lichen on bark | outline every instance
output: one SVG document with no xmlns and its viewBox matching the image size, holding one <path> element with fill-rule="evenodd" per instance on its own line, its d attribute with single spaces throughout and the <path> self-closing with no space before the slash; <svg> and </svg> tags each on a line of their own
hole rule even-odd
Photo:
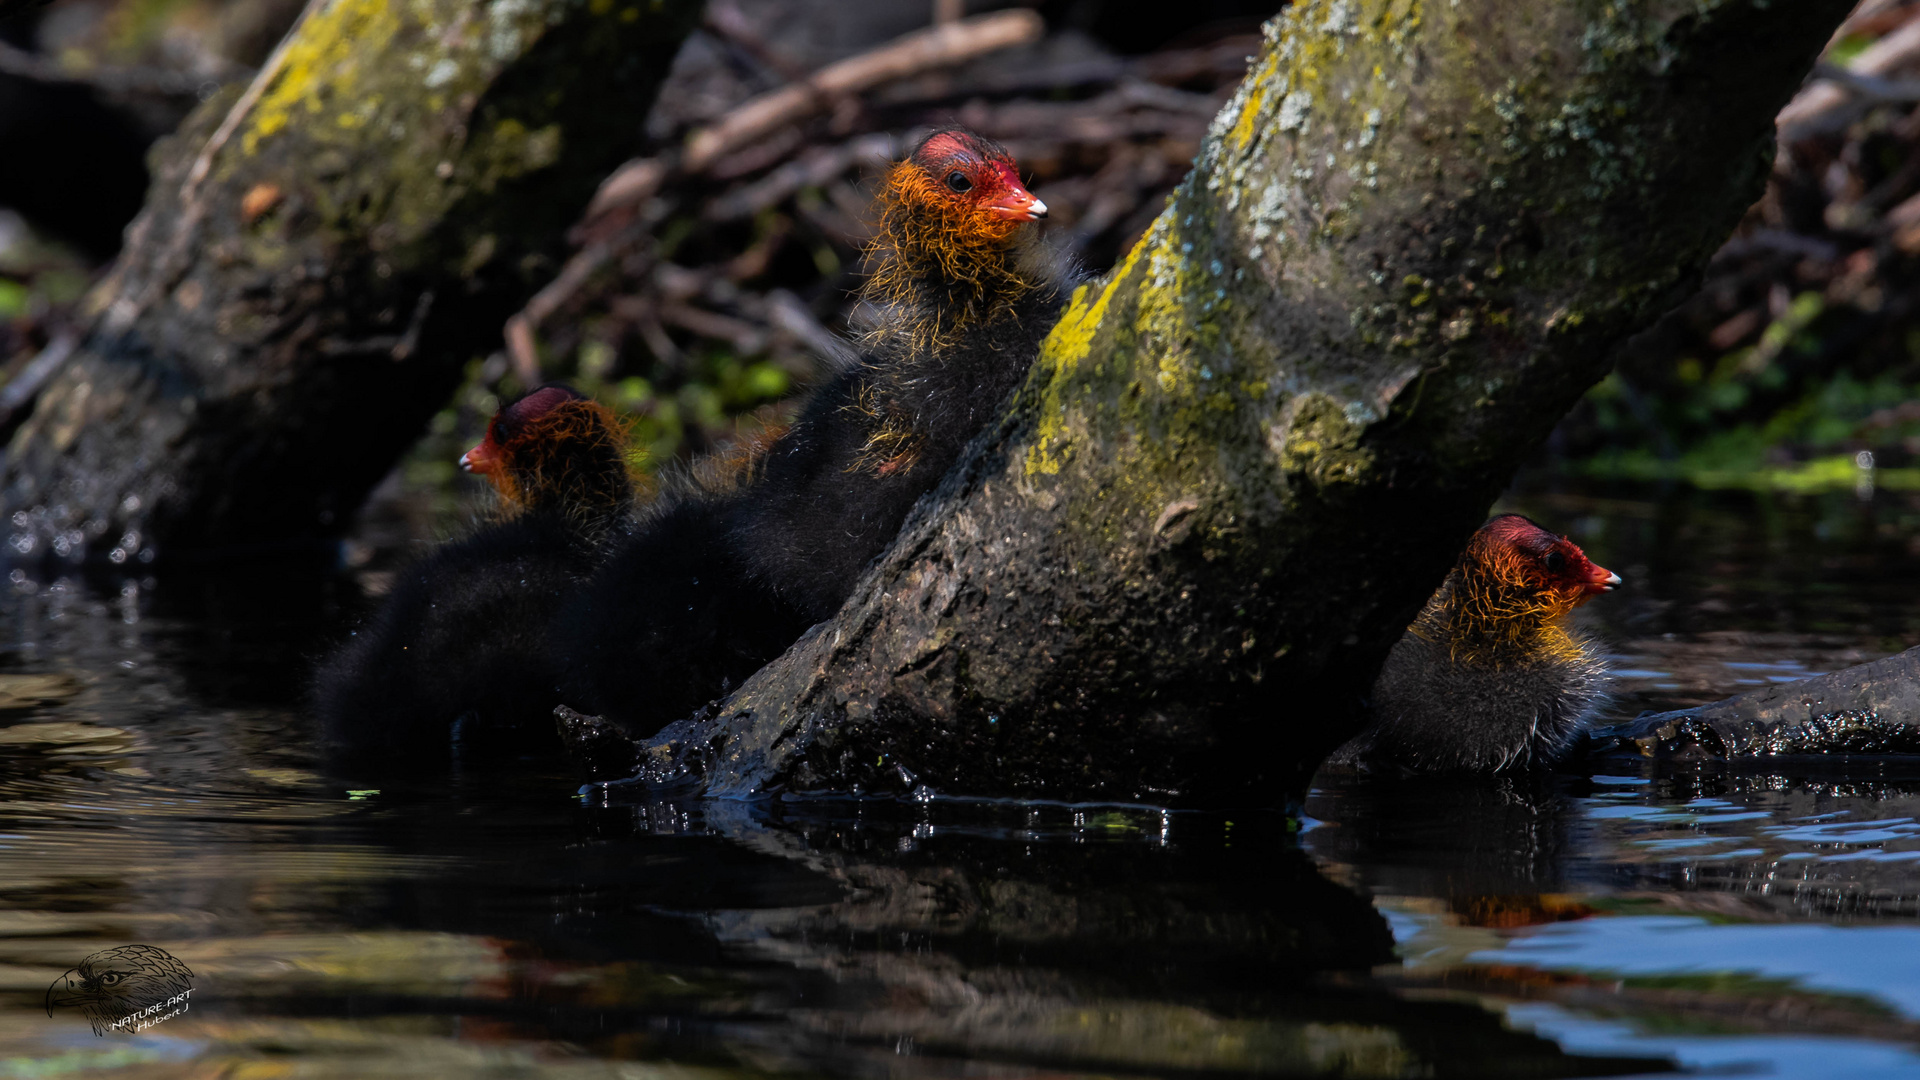
<svg viewBox="0 0 1920 1080">
<path fill-rule="evenodd" d="M 1508 0 L 1302 0 L 1274 19 L 1245 82 L 1214 123 L 1194 169 L 1141 243 L 1107 279 L 1078 291 L 1005 419 L 917 514 L 842 612 L 704 716 L 670 728 L 651 744 L 646 776 L 696 779 L 715 792 L 845 788 L 1170 800 L 1271 799 L 1300 784 L 1323 755 L 1357 729 L 1373 671 L 1526 452 L 1695 275 L 1761 188 L 1774 114 L 1798 84 L 1846 3 L 1578 3 L 1521 9 Z"/>
</svg>

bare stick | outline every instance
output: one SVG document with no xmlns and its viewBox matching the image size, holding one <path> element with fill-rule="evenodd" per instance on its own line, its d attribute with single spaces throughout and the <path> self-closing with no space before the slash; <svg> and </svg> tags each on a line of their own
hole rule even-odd
<svg viewBox="0 0 1920 1080">
<path fill-rule="evenodd" d="M 804 187 L 826 185 L 856 164 L 883 164 L 897 155 L 898 148 L 892 136 L 884 133 L 861 135 L 837 146 L 814 149 L 778 167 L 759 180 L 728 192 L 708 205 L 702 213 L 708 220 L 721 221 L 744 219 L 778 203 Z"/>
<path fill-rule="evenodd" d="M 1821 129 L 1823 115 L 1846 104 L 1849 99 L 1848 90 L 1826 79 L 1816 79 L 1809 82 L 1779 114 L 1775 124 L 1785 142 Z M 1920 53 L 1920 17 L 1908 22 L 1861 51 L 1846 67 L 1847 71 L 1860 76 L 1883 76 L 1896 69 Z"/>
<path fill-rule="evenodd" d="M 202 75 L 159 68 L 104 66 L 80 69 L 71 68 L 54 60 L 0 40 L 0 72 L 36 81 L 88 85 L 110 93 L 187 97 L 197 96 L 203 88 L 249 77 L 254 73 L 244 66 L 230 65 L 220 75 Z"/>
<path fill-rule="evenodd" d="M 503 332 L 515 373 L 526 386 L 538 384 L 540 373 L 534 331 L 589 280 L 591 276 L 617 253 L 643 236 L 654 223 L 651 218 L 644 218 L 629 225 L 611 237 L 591 243 L 567 261 L 557 276 L 531 298 L 521 310 L 509 318 Z"/>
<path fill-rule="evenodd" d="M 780 128 L 821 111 L 835 99 L 863 92 L 881 84 L 938 68 L 963 63 L 1001 49 L 1038 40 L 1045 28 L 1040 16 L 1028 10 L 1011 10 L 964 20 L 908 34 L 879 49 L 827 66 L 805 81 L 753 98 L 689 137 L 684 165 L 688 173 L 697 173 L 722 156 Z"/>
<path fill-rule="evenodd" d="M 0 426 L 9 423 L 17 412 L 32 402 L 42 388 L 65 364 L 77 348 L 78 338 L 70 331 L 58 335 L 13 378 L 0 388 Z"/>
<path fill-rule="evenodd" d="M 703 24 L 705 29 L 742 49 L 760 63 L 786 80 L 796 81 L 806 78 L 805 69 L 773 49 L 760 33 L 753 19 L 747 15 L 731 0 L 714 0 L 708 5 Z"/>
</svg>

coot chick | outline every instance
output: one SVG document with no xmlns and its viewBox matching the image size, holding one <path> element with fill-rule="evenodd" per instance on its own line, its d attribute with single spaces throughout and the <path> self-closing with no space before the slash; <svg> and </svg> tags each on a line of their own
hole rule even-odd
<svg viewBox="0 0 1920 1080">
<path fill-rule="evenodd" d="M 1077 278 L 1069 262 L 1042 242 L 1029 223 L 1046 217 L 1047 208 L 1023 186 L 1008 151 L 990 140 L 956 127 L 935 132 L 889 171 L 879 200 L 880 224 L 861 298 L 874 319 L 860 339 L 860 358 L 814 396 L 789 432 L 771 446 L 757 481 L 735 505 L 729 531 L 757 577 L 815 622 L 837 611 L 868 564 L 890 544 L 915 502 L 935 486 L 1027 373 Z"/>
<path fill-rule="evenodd" d="M 867 565 L 890 543 L 916 500 L 934 487 L 1027 371 L 1070 290 L 1073 275 L 1064 260 L 1038 243 L 1027 224 L 1046 216 L 1046 207 L 1024 187 L 1005 148 L 965 130 L 936 131 L 889 171 L 879 201 L 879 230 L 860 297 L 872 320 L 859 342 L 860 355 L 813 395 L 795 423 L 762 451 L 720 470 L 730 481 L 719 485 L 683 481 L 666 496 L 567 610 L 556 628 L 567 658 L 566 702 L 643 737 L 720 695 L 785 650 L 806 628 L 836 612 Z"/>
<path fill-rule="evenodd" d="M 1385 766 L 1412 771 L 1491 771 L 1552 762 L 1565 751 L 1583 725 L 1607 704 L 1608 669 L 1594 641 L 1567 626 L 1570 611 L 1620 583 L 1620 576 L 1592 563 L 1578 546 L 1521 515 L 1494 517 L 1473 535 L 1457 564 L 1389 655 L 1372 689 L 1372 725 L 1333 753 L 1329 765 Z"/>
<path fill-rule="evenodd" d="M 463 469 L 487 477 L 501 497 L 494 519 L 399 572 L 384 605 L 316 671 L 313 702 L 339 763 L 352 771 L 432 772 L 454 761 L 519 755 L 549 746 L 558 750 L 550 712 L 558 701 L 559 666 L 548 640 L 549 623 L 564 600 L 595 567 L 608 542 L 625 528 L 634 494 L 620 425 L 606 408 L 563 386 L 549 384 L 498 411 L 484 440 L 462 458 Z"/>
</svg>

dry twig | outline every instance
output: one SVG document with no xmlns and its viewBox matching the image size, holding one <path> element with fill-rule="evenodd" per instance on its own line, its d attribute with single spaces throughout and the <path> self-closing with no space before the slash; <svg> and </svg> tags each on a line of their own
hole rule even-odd
<svg viewBox="0 0 1920 1080">
<path fill-rule="evenodd" d="M 216 77 L 160 68 L 107 66 L 78 69 L 69 67 L 53 59 L 0 41 L 0 72 L 35 81 L 88 85 L 110 94 L 145 95 L 172 97 L 201 97 L 223 83 L 249 78 L 254 72 L 240 65 L 231 65 Z"/>
</svg>

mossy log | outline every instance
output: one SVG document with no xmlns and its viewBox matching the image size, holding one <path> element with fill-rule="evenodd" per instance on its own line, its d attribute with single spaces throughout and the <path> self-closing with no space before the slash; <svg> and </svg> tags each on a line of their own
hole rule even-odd
<svg viewBox="0 0 1920 1080">
<path fill-rule="evenodd" d="M 1920 647 L 1887 658 L 1804 679 L 1766 687 L 1696 708 L 1644 714 L 1632 721 L 1595 731 L 1590 742 L 1594 753 L 1624 752 L 1664 760 L 1732 762 L 1856 755 L 1920 754 Z"/>
<path fill-rule="evenodd" d="M 1303 0 L 1275 19 L 1243 85 L 1213 124 L 1194 169 L 1139 246 L 1105 280 L 1078 292 L 1004 419 L 917 512 L 841 613 L 704 715 L 668 728 L 646 748 L 642 775 L 720 793 L 844 789 L 1188 801 L 1274 800 L 1299 787 L 1324 754 L 1359 729 L 1371 676 L 1521 460 L 1639 332 L 1682 296 L 1760 190 L 1771 158 L 1772 122 L 1849 6 L 1846 1 L 1516 5 L 1510 0 Z"/>
<path fill-rule="evenodd" d="M 565 258 L 565 233 L 606 173 L 637 148 L 646 111 L 701 6 L 697 0 L 317 0 L 252 84 L 210 100 L 153 153 L 155 180 L 113 272 L 90 296 L 86 345 L 48 386 L 7 449 L 3 492 L 15 554 L 128 558 L 319 541 L 334 535 L 456 386 L 469 359 L 498 349 L 502 324 Z"/>
</svg>

